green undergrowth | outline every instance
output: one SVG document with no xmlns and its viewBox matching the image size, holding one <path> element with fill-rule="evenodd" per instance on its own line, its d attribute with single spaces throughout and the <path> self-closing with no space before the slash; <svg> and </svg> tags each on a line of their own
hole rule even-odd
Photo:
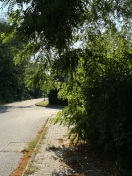
<svg viewBox="0 0 132 176">
<path fill-rule="evenodd" d="M 44 100 L 46 101 L 39 102 L 35 104 L 36 106 L 47 107 L 52 107 L 55 108 L 53 107 L 60 108 L 64 108 L 66 106 L 57 105 L 53 105 L 49 104 L 49 100 Z"/>
<path fill-rule="evenodd" d="M 49 100 L 44 100 L 44 101 L 36 103 L 36 104 L 34 105 L 39 106 L 45 107 L 49 105 Z"/>
</svg>

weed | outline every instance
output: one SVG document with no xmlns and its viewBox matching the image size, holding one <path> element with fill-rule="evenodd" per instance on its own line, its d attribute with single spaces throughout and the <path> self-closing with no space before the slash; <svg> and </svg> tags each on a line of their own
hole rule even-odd
<svg viewBox="0 0 132 176">
<path fill-rule="evenodd" d="M 29 152 L 35 149 L 36 145 L 37 145 L 38 139 L 35 139 L 29 143 L 27 147 L 25 147 L 25 149 L 21 152 L 26 153 L 24 152 Z"/>
<path fill-rule="evenodd" d="M 26 176 L 30 175 L 34 173 L 36 169 L 35 166 L 34 167 L 31 163 L 28 168 L 25 172 L 25 176 Z"/>
</svg>

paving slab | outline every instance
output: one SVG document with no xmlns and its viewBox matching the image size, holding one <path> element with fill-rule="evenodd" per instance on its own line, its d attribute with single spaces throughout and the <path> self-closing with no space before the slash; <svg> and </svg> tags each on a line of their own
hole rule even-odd
<svg viewBox="0 0 132 176">
<path fill-rule="evenodd" d="M 42 129 L 43 126 L 46 122 L 49 117 L 55 114 L 60 110 L 58 109 L 48 108 L 35 106 L 35 103 L 37 103 L 43 100 L 43 98 L 39 99 L 36 99 L 19 102 L 12 103 L 0 106 L 0 176 L 9 176 L 12 172 L 19 164 L 20 160 L 23 155 L 24 154 L 20 152 L 26 147 L 27 143 L 31 142 L 36 136 L 38 132 Z"/>
<path fill-rule="evenodd" d="M 79 155 L 73 156 L 69 156 L 66 158 L 67 153 L 69 153 L 68 150 L 73 150 L 73 148 L 69 146 L 69 139 L 67 134 L 68 132 L 68 128 L 66 127 L 60 126 L 56 124 L 57 125 L 51 125 L 48 123 L 47 129 L 48 129 L 44 139 L 40 139 L 40 144 L 37 144 L 41 146 L 39 150 L 35 156 L 30 161 L 27 167 L 25 173 L 24 171 L 23 176 L 28 176 L 26 175 L 35 176 L 84 176 L 100 176 L 100 175 L 99 171 L 90 164 L 85 161 L 85 155 L 83 156 L 77 156 Z M 76 161 L 80 163 L 79 170 L 73 169 L 77 167 L 74 167 L 71 164 L 68 164 L 72 161 L 74 166 L 76 165 Z M 28 174 L 31 167 L 35 169 L 34 170 L 33 173 Z M 82 164 L 84 166 L 81 166 L 81 161 L 82 162 L 86 164 Z"/>
<path fill-rule="evenodd" d="M 15 168 L 17 167 L 18 163 L 18 162 L 22 156 L 23 155 L 22 153 L 14 152 L 0 152 L 0 160 L 5 162 L 1 162 L 0 165 L 0 176 L 9 176 L 10 174 L 14 169 Z M 8 164 L 5 164 L 6 163 Z"/>
<path fill-rule="evenodd" d="M 19 142 L 21 143 L 17 142 L 18 143 L 14 142 L 10 142 L 5 148 L 3 151 L 4 152 L 22 152 L 28 144 L 27 143 L 23 143 Z"/>
</svg>

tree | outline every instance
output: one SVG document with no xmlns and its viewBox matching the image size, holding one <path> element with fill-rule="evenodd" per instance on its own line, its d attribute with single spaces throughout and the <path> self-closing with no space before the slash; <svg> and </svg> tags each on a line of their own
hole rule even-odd
<svg viewBox="0 0 132 176">
<path fill-rule="evenodd" d="M 22 42 L 21 44 L 19 40 L 18 42 L 16 38 L 11 39 L 10 42 L 6 43 L 7 44 L 2 43 L 3 39 L 3 37 L 5 34 L 7 29 L 9 29 L 9 24 L 8 26 L 7 23 L 2 22 L 4 23 L 0 23 L 0 85 L 1 83 L 0 90 L 0 98 L 4 101 L 11 101 L 20 99 L 21 95 L 23 92 L 23 84 L 24 84 L 22 80 L 23 80 L 24 72 L 24 68 L 22 64 L 18 66 L 16 66 L 13 60 L 13 58 L 18 51 L 19 50 L 22 48 Z"/>
<path fill-rule="evenodd" d="M 40 82 L 43 84 L 46 79 L 46 76 L 41 76 L 50 66 L 50 72 L 52 73 L 52 77 L 59 74 L 67 77 L 70 83 L 71 84 L 67 86 L 70 88 L 69 92 L 74 90 L 74 86 L 77 84 L 79 91 L 80 89 L 78 85 L 81 84 L 78 79 L 78 84 L 76 82 L 75 76 L 78 75 L 78 67 L 80 67 L 80 59 L 82 56 L 84 64 L 82 68 L 83 75 L 85 73 L 85 69 L 84 65 L 88 63 L 87 69 L 88 71 L 90 62 L 93 66 L 93 67 L 89 74 L 89 78 L 92 82 L 95 78 L 100 82 L 100 76 L 96 78 L 96 73 L 90 75 L 91 71 L 98 70 L 94 67 L 97 63 L 97 69 L 99 65 L 98 61 L 103 62 L 106 60 L 104 67 L 112 67 L 112 62 L 110 62 L 110 58 L 114 59 L 115 55 L 113 54 L 114 52 L 118 55 L 121 55 L 119 59 L 123 57 L 120 53 L 119 49 L 122 42 L 116 44 L 115 38 L 111 36 L 117 33 L 118 35 L 118 39 L 128 37 L 129 28 L 131 23 L 130 21 L 131 15 L 131 5 L 130 0 L 108 1 L 102 0 L 104 1 L 92 0 L 94 1 L 80 0 L 73 0 L 69 1 L 59 0 L 56 1 L 52 0 L 47 1 L 45 0 L 33 0 L 31 3 L 29 0 L 25 0 L 21 1 L 17 0 L 16 2 L 20 9 L 15 11 L 13 9 L 15 2 L 14 0 L 9 1 L 9 15 L 11 20 L 12 30 L 13 32 L 26 42 L 28 42 L 26 49 L 23 52 L 31 54 L 31 55 L 36 53 L 39 55 L 34 58 L 39 64 L 38 70 L 33 78 L 39 78 Z M 77 41 L 82 42 L 82 47 L 77 49 L 73 48 L 73 44 Z M 111 40 L 110 46 L 106 39 L 107 33 L 111 34 L 109 39 Z M 23 3 L 29 4 L 28 5 L 25 11 L 23 8 Z M 46 52 L 50 53 L 50 58 L 44 55 L 45 51 Z M 105 48 L 104 45 L 105 41 L 109 47 Z M 87 94 L 87 98 L 90 99 L 92 95 Z M 86 76 L 83 80 L 89 83 Z M 113 53 L 107 52 L 109 49 L 112 50 Z M 124 28 L 124 24 L 127 24 L 127 28 Z M 126 54 L 130 55 L 126 48 Z M 89 61 L 91 57 L 94 61 Z M 104 69 L 102 63 L 102 67 L 99 70 Z M 114 73 L 110 72 L 107 76 Z M 120 61 L 124 63 L 123 59 Z M 110 53 L 111 56 L 107 56 Z M 129 42 L 131 39 L 129 37 Z M 122 52 L 124 50 L 121 48 Z M 104 50 L 101 52 L 102 48 Z M 110 84 L 107 82 L 108 86 Z M 100 41 L 103 39 L 103 42 Z M 115 61 L 113 61 L 115 65 Z"/>
<path fill-rule="evenodd" d="M 16 28 L 19 35 L 25 40 L 29 40 L 33 42 L 37 43 L 37 48 L 35 48 L 35 53 L 39 48 L 48 49 L 54 47 L 59 50 L 60 53 L 70 46 L 74 38 L 74 34 L 79 32 L 87 26 L 89 30 L 89 34 L 91 34 L 91 29 L 95 34 L 99 30 L 105 28 L 112 28 L 116 23 L 120 24 L 122 19 L 127 22 L 131 17 L 131 1 L 129 0 L 107 1 L 105 0 L 100 1 L 98 0 L 89 1 L 87 0 L 55 0 L 57 1 L 52 0 L 46 1 L 48 0 L 35 0 L 31 1 L 27 0 L 2 0 L 2 2 L 9 4 L 9 12 L 10 16 L 13 20 L 12 19 L 13 32 Z M 20 9 L 20 10 L 13 11 L 13 7 L 16 3 Z M 25 11 L 23 8 L 23 3 L 24 3 L 28 5 Z"/>
<path fill-rule="evenodd" d="M 25 77 L 27 77 L 26 75 L 31 75 L 31 73 L 29 74 L 27 72 L 27 67 L 29 67 L 28 61 L 25 56 L 23 60 L 21 56 L 21 55 L 17 54 L 23 49 L 24 45 L 24 43 L 19 40 L 16 36 L 14 36 L 8 40 L 9 41 L 5 43 L 4 41 L 4 37 L 9 29 L 9 25 L 5 22 L 1 23 L 0 24 L 0 97 L 1 101 L 8 102 L 15 101 L 28 98 L 37 96 L 35 90 L 35 88 L 29 91 L 27 87 L 26 86 L 26 81 Z M 18 61 L 17 62 L 18 58 L 20 61 L 20 56 L 21 58 L 21 62 L 17 63 Z M 38 91 L 40 92 L 40 88 Z M 41 94 L 42 93 L 38 94 L 41 95 Z"/>
<path fill-rule="evenodd" d="M 119 175 L 123 176 L 132 174 L 131 167 L 132 142 L 132 128 L 131 130 L 132 122 L 132 108 L 131 110 L 132 102 L 132 59 L 131 61 L 132 54 L 131 43 L 124 38 L 120 33 L 113 34 L 109 33 L 97 37 L 95 41 L 91 41 L 88 46 L 88 50 L 80 53 L 82 55 L 78 55 L 78 64 L 73 74 L 69 78 L 67 82 L 63 86 L 63 88 L 58 95 L 62 98 L 68 98 L 68 106 L 63 111 L 59 112 L 58 116 L 54 122 L 59 122 L 66 125 L 72 126 L 70 133 L 75 135 L 75 139 L 89 141 L 95 146 L 99 146 L 105 151 L 111 151 L 118 155 L 119 159 L 118 168 L 120 170 Z"/>
</svg>

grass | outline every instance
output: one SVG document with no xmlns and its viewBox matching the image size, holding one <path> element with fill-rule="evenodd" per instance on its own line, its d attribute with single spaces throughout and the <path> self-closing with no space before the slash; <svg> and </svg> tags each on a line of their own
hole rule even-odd
<svg viewBox="0 0 132 176">
<path fill-rule="evenodd" d="M 39 102 L 34 105 L 39 106 L 45 107 L 49 104 L 49 100 L 44 100 L 46 101 Z"/>
<path fill-rule="evenodd" d="M 28 169 L 26 170 L 25 175 L 28 175 L 26 176 L 33 174 L 35 172 L 36 168 L 31 164 L 30 164 Z"/>
<path fill-rule="evenodd" d="M 29 152 L 35 149 L 36 145 L 37 145 L 38 139 L 37 138 L 35 139 L 29 143 L 27 147 L 25 147 L 25 149 L 21 152 L 26 153 L 24 152 Z"/>
<path fill-rule="evenodd" d="M 49 100 L 44 100 L 46 101 L 39 102 L 35 104 L 36 106 L 47 107 L 53 107 L 54 108 L 55 107 L 60 108 L 64 108 L 66 106 L 57 105 L 53 105 L 49 104 Z"/>
<path fill-rule="evenodd" d="M 37 147 L 38 139 L 35 139 L 29 143 L 29 144 L 25 149 L 26 152 L 29 152 L 33 150 L 34 155 L 31 159 L 27 168 L 24 173 L 25 176 L 27 176 L 33 174 L 37 169 L 37 167 L 33 165 L 33 162 L 36 155 L 38 153 L 42 143 L 42 140 L 45 139 L 45 136 L 47 132 L 48 127 L 45 127 L 45 128 L 42 132 L 40 136 L 42 137 L 40 138 L 39 136 L 39 141 L 40 139 L 39 144 Z"/>
<path fill-rule="evenodd" d="M 21 176 L 23 173 L 27 165 L 29 160 L 34 153 L 35 156 L 38 152 L 40 146 L 38 145 L 37 147 L 38 142 L 41 136 L 41 138 L 44 138 L 47 130 L 47 129 L 46 125 L 48 121 L 48 118 L 45 124 L 42 128 L 38 133 L 35 139 L 30 142 L 26 148 L 25 146 L 25 149 L 21 152 L 23 153 L 23 157 L 21 159 L 17 168 L 12 172 L 11 176 Z M 30 163 L 28 168 L 25 172 L 26 175 L 30 175 L 30 174 L 34 173 L 36 168 L 33 165 L 32 160 L 31 163 Z"/>
</svg>

